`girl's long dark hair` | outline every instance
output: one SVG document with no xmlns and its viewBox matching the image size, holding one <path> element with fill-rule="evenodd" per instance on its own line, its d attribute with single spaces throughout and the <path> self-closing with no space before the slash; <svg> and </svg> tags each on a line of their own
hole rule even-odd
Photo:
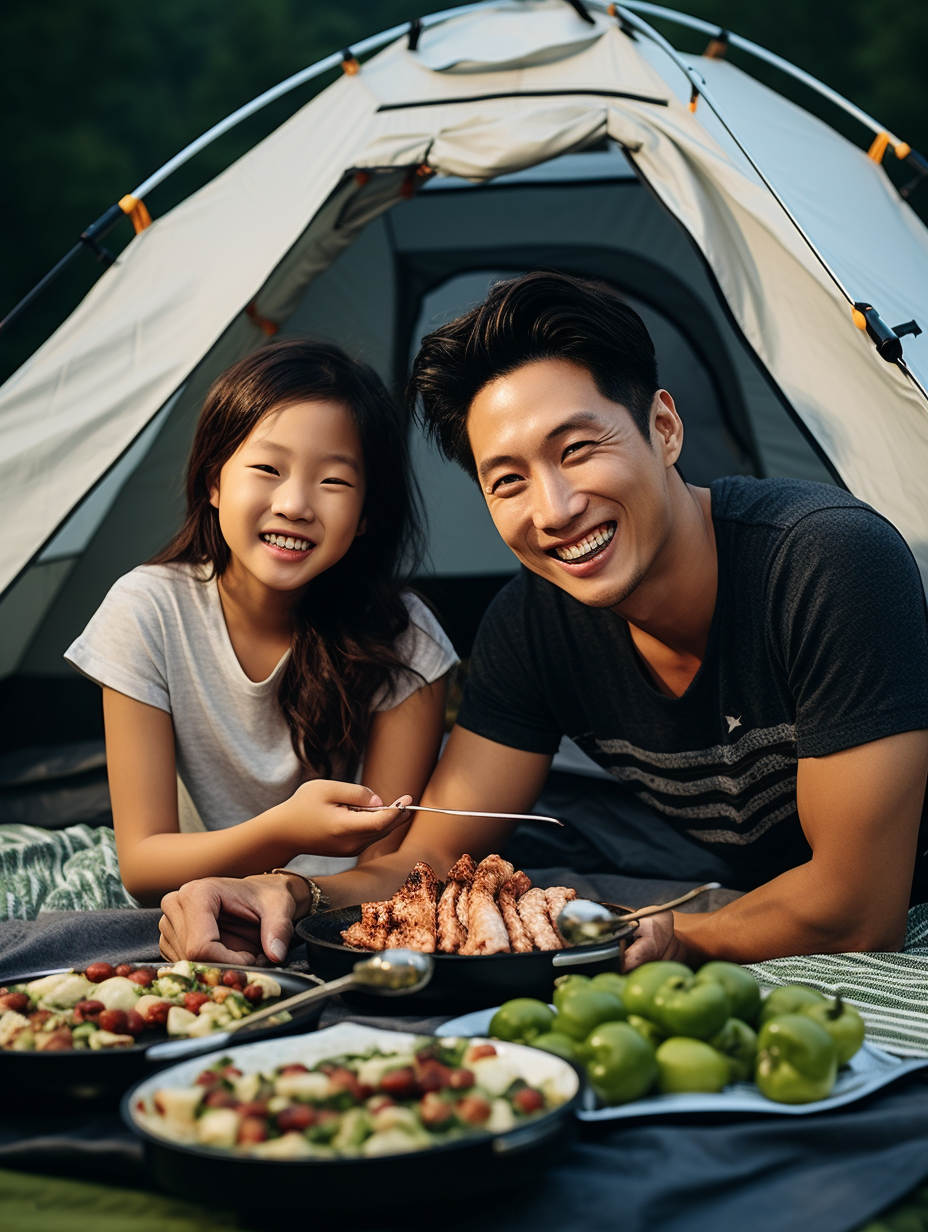
<svg viewBox="0 0 928 1232">
<path fill-rule="evenodd" d="M 208 579 L 223 575 L 231 558 L 209 495 L 222 467 L 266 414 L 289 404 L 315 400 L 339 401 L 352 417 L 360 437 L 366 474 L 365 533 L 357 537 L 344 557 L 312 581 L 294 610 L 291 652 L 280 681 L 278 698 L 291 732 L 293 747 L 302 764 L 329 778 L 337 761 L 338 773 L 353 774 L 364 752 L 376 700 L 388 695 L 405 668 L 393 645 L 409 623 L 400 580 L 418 564 L 421 539 L 418 490 L 410 470 L 405 419 L 375 372 L 327 341 L 298 340 L 268 344 L 224 372 L 210 388 L 199 418 L 187 470 L 185 521 L 173 540 L 148 563 L 209 565 Z"/>
</svg>

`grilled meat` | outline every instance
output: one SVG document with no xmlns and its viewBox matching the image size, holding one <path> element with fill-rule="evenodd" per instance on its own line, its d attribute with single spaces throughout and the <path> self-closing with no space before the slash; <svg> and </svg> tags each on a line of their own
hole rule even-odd
<svg viewBox="0 0 928 1232">
<path fill-rule="evenodd" d="M 392 899 L 392 925 L 385 948 L 407 948 L 427 953 L 435 952 L 437 937 L 437 904 L 439 883 L 432 869 L 427 863 L 417 861 L 402 887 Z"/>
<path fill-rule="evenodd" d="M 469 886 L 473 881 L 476 866 L 471 856 L 465 853 L 449 871 L 447 883 L 438 904 L 438 948 L 444 953 L 457 953 L 467 941 L 467 930 L 466 898 Z M 461 912 L 461 901 L 464 895 L 464 910 Z"/>
<path fill-rule="evenodd" d="M 557 920 L 566 903 L 577 898 L 575 889 L 564 887 L 552 887 L 545 891 L 547 912 L 552 927 L 563 947 L 564 939 L 557 926 Z"/>
<path fill-rule="evenodd" d="M 563 943 L 552 926 L 548 914 L 545 890 L 534 888 L 525 893 L 518 901 L 518 912 L 522 922 L 535 947 L 542 950 L 558 950 L 563 948 Z"/>
<path fill-rule="evenodd" d="M 477 867 L 468 898 L 468 934 L 466 943 L 459 952 L 465 954 L 489 954 L 510 952 L 509 936 L 495 899 L 501 887 L 514 873 L 513 866 L 498 855 L 490 855 Z"/>
<path fill-rule="evenodd" d="M 507 930 L 512 952 L 530 952 L 533 948 L 532 941 L 523 924 L 518 909 L 517 900 L 532 887 L 531 881 L 524 872 L 518 871 L 502 885 L 499 892 L 498 906 Z"/>
</svg>

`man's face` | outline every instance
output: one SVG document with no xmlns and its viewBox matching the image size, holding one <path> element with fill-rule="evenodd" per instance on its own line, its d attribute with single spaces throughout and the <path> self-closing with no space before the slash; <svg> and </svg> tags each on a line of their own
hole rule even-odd
<svg viewBox="0 0 928 1232">
<path fill-rule="evenodd" d="M 667 474 L 680 452 L 683 428 L 669 395 L 661 390 L 652 405 L 650 442 L 645 440 L 626 409 L 600 394 L 589 371 L 566 360 L 539 360 L 484 385 L 470 406 L 467 428 L 480 482 L 494 523 L 505 542 L 523 564 L 585 604 L 596 607 L 616 607 L 628 597 L 653 568 L 670 533 L 672 516 Z"/>
</svg>

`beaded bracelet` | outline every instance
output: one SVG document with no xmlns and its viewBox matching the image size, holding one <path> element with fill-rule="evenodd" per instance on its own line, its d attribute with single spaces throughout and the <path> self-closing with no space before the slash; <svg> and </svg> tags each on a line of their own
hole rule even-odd
<svg viewBox="0 0 928 1232">
<path fill-rule="evenodd" d="M 329 901 L 318 884 L 310 878 L 292 869 L 284 868 L 275 868 L 268 871 L 267 875 L 297 876 L 307 885 L 311 898 L 311 903 L 306 915 L 307 917 L 315 914 L 320 910 L 330 905 Z"/>
</svg>

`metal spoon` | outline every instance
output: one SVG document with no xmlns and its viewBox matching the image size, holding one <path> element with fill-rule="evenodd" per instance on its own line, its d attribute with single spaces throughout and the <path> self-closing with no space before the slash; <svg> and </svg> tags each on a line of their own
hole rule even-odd
<svg viewBox="0 0 928 1232">
<path fill-rule="evenodd" d="M 147 1050 L 146 1059 L 152 1062 L 179 1060 L 223 1048 L 235 1036 L 247 1032 L 257 1024 L 282 1012 L 304 1007 L 345 992 L 360 989 L 377 996 L 405 996 L 418 992 L 428 984 L 434 972 L 434 960 L 427 954 L 405 949 L 392 949 L 357 962 L 351 974 L 312 988 L 257 1011 L 222 1030 L 203 1037 L 174 1040 L 155 1045 Z"/>
<path fill-rule="evenodd" d="M 665 911 L 682 904 L 709 890 L 720 888 L 720 883 L 712 882 L 698 887 L 666 903 L 643 908 L 637 911 L 619 914 L 609 909 L 612 904 L 603 904 L 589 900 L 577 899 L 566 904 L 557 918 L 557 927 L 567 942 L 572 945 L 577 945 L 608 938 L 614 934 L 621 926 Z"/>
<path fill-rule="evenodd" d="M 563 827 L 563 822 L 553 817 L 535 814 L 492 812 L 473 810 L 463 810 L 439 808 L 428 806 L 407 805 L 396 803 L 388 806 L 363 806 L 341 805 L 351 811 L 379 812 L 387 808 L 394 808 L 400 811 L 416 812 L 423 811 L 460 816 L 470 816 L 516 820 L 548 822 Z"/>
</svg>

